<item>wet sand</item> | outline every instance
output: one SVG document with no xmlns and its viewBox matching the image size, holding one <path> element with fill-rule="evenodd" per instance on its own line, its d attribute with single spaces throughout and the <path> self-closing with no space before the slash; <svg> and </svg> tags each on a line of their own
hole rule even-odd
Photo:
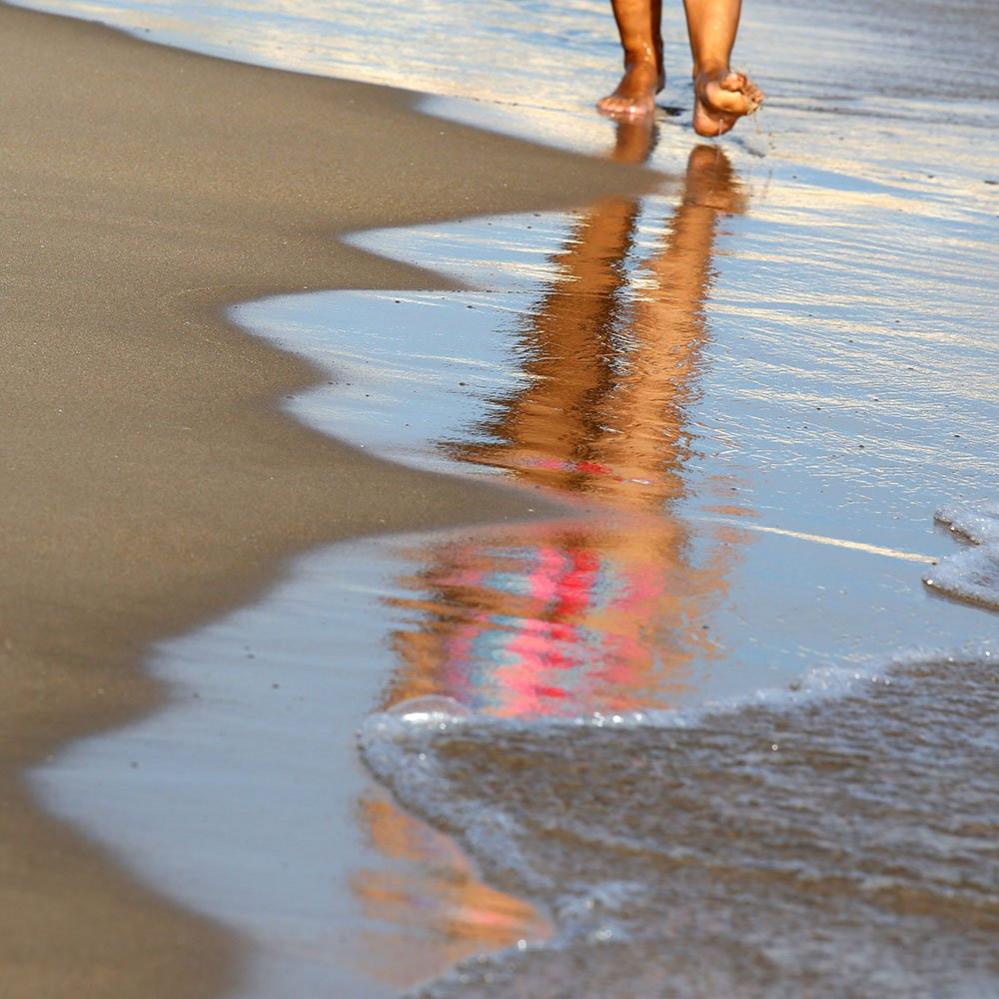
<svg viewBox="0 0 999 999">
<path fill-rule="evenodd" d="M 221 992 L 234 976 L 238 941 L 129 881 L 104 852 L 40 813 L 27 796 L 20 774 L 70 740 L 152 710 L 163 693 L 139 667 L 149 643 L 182 632 L 259 592 L 289 556 L 325 541 L 372 532 L 524 517 L 528 502 L 519 494 L 389 466 L 299 425 L 276 411 L 274 401 L 317 381 L 317 370 L 238 331 L 220 317 L 229 302 L 320 287 L 417 289 L 447 285 L 422 271 L 334 242 L 337 232 L 468 215 L 580 203 L 614 190 L 649 190 L 652 174 L 551 151 L 420 116 L 401 92 L 232 64 L 139 42 L 99 26 L 0 6 L 0 72 L 5 124 L 1 158 L 7 255 L 2 281 L 7 502 L 2 551 L 4 730 L 0 944 L 5 996 L 206 996 Z"/>
</svg>

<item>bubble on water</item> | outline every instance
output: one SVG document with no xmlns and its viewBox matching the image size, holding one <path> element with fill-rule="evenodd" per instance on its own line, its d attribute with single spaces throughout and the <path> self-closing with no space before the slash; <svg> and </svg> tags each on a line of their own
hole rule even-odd
<svg viewBox="0 0 999 999">
<path fill-rule="evenodd" d="M 391 707 L 386 714 L 410 724 L 423 724 L 432 723 L 442 727 L 448 722 L 468 718 L 475 712 L 452 697 L 440 695 L 428 695 L 405 700 Z"/>
</svg>

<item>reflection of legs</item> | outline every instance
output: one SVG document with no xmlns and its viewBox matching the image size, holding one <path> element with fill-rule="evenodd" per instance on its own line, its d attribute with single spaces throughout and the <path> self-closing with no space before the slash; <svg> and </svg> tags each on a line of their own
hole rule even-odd
<svg viewBox="0 0 999 999">
<path fill-rule="evenodd" d="M 598 414 L 598 403 L 613 382 L 611 338 L 625 276 L 618 265 L 630 246 L 637 209 L 635 198 L 607 198 L 580 218 L 566 249 L 554 259 L 562 279 L 556 283 L 537 309 L 525 337 L 529 358 L 523 367 L 530 380 L 509 404 L 492 431 L 502 444 L 484 446 L 472 460 L 494 462 L 516 469 L 519 475 L 567 490 L 586 487 L 573 470 L 577 462 L 588 459 L 588 446 Z"/>
<path fill-rule="evenodd" d="M 689 397 L 699 349 L 707 333 L 702 308 L 710 283 L 712 249 L 717 219 L 720 213 L 739 211 L 742 205 L 731 166 L 722 149 L 703 145 L 693 148 L 689 157 L 681 203 L 674 214 L 662 251 L 645 264 L 655 281 L 636 303 L 629 339 L 634 346 L 627 355 L 627 369 L 607 403 L 604 424 L 612 428 L 629 427 L 629 435 L 609 434 L 593 450 L 624 478 L 645 478 L 651 485 L 640 493 L 644 501 L 654 506 L 669 496 L 677 484 L 669 470 L 681 468 L 680 442 L 683 422 L 683 404 Z"/>
<path fill-rule="evenodd" d="M 754 112 L 763 100 L 763 93 L 743 74 L 730 71 L 729 62 L 739 23 L 741 0 L 685 0 L 688 31 L 693 58 L 696 99 L 693 125 L 698 134 L 709 136 L 721 135 L 731 129 L 739 117 Z"/>
<path fill-rule="evenodd" d="M 689 154 L 681 201 L 671 221 L 669 234 L 661 252 L 647 264 L 656 277 L 656 292 L 648 301 L 665 310 L 656 321 L 661 333 L 675 329 L 698 330 L 703 326 L 701 307 L 707 294 L 716 221 L 719 214 L 741 212 L 743 203 L 730 161 L 721 148 L 700 143 Z"/>
<path fill-rule="evenodd" d="M 615 144 L 609 155 L 610 159 L 615 162 L 637 165 L 646 162 L 658 140 L 658 128 L 653 119 L 649 118 L 623 119 L 617 121 L 615 127 Z"/>
<path fill-rule="evenodd" d="M 663 51 L 660 26 L 661 14 L 661 0 L 611 0 L 624 53 L 625 73 L 614 92 L 598 102 L 598 108 L 605 113 L 616 117 L 635 118 L 651 115 L 654 109 L 654 96 L 664 85 Z"/>
<path fill-rule="evenodd" d="M 563 252 L 554 258 L 560 277 L 534 311 L 526 339 L 524 373 L 531 377 L 526 386 L 506 406 L 501 418 L 492 425 L 492 434 L 503 443 L 462 448 L 461 456 L 466 460 L 512 468 L 520 476 L 568 491 L 589 488 L 589 477 L 575 472 L 576 463 L 588 461 L 595 428 L 599 426 L 601 401 L 613 385 L 613 334 L 622 311 L 621 292 L 628 278 L 622 264 L 632 244 L 639 206 L 636 198 L 605 198 L 581 216 Z M 641 163 L 647 158 L 657 135 L 651 119 L 618 121 L 617 140 L 609 157 L 618 162 Z"/>
</svg>

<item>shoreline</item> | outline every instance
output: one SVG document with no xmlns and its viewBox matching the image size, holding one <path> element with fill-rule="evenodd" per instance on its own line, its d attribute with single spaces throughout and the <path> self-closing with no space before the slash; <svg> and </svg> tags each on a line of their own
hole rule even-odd
<svg viewBox="0 0 999 999">
<path fill-rule="evenodd" d="M 369 228 L 579 203 L 610 192 L 650 190 L 659 180 L 652 173 L 594 161 L 427 117 L 410 108 L 414 94 L 239 64 L 148 43 L 102 25 L 0 5 L 4 81 L 12 139 L 4 150 L 13 260 L 6 281 L 8 364 L 4 387 L 10 413 L 8 473 L 17 484 L 5 540 L 3 677 L 8 691 L 6 756 L 3 776 L 6 913 L 1 919 L 9 995 L 178 996 L 215 994 L 234 980 L 238 951 L 234 938 L 131 881 L 101 849 L 40 811 L 24 786 L 23 772 L 68 742 L 150 712 L 164 701 L 165 690 L 141 668 L 149 647 L 260 595 L 294 555 L 349 536 L 519 518 L 535 500 L 510 490 L 397 468 L 306 428 L 278 409 L 280 397 L 320 382 L 320 370 L 237 329 L 221 312 L 234 303 L 307 288 L 448 288 L 447 280 L 339 243 L 335 237 Z"/>
</svg>

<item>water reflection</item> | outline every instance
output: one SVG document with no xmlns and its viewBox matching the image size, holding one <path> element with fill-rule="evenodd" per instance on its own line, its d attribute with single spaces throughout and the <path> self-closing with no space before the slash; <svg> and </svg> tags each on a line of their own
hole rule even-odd
<svg viewBox="0 0 999 999">
<path fill-rule="evenodd" d="M 490 534 L 473 542 L 440 541 L 411 556 L 424 568 L 399 583 L 406 596 L 392 599 L 408 623 L 391 638 L 400 663 L 386 696 L 386 704 L 427 693 L 447 694 L 475 708 L 500 715 L 567 714 L 629 709 L 670 702 L 690 662 L 711 657 L 715 650 L 706 619 L 724 593 L 739 531 L 721 531 L 693 545 L 685 525 L 670 515 L 669 505 L 684 492 L 684 467 L 691 447 L 684 414 L 696 395 L 702 348 L 709 333 L 703 309 L 711 278 L 711 253 L 720 217 L 743 208 L 743 197 L 729 161 L 720 148 L 699 145 L 690 153 L 679 206 L 651 247 L 641 238 L 642 204 L 637 198 L 609 198 L 581 214 L 556 262 L 557 277 L 517 331 L 524 387 L 496 401 L 488 424 L 474 428 L 469 440 L 442 443 L 452 458 L 501 468 L 521 482 L 589 500 L 607 513 L 594 518 Z M 637 163 L 651 154 L 655 132 L 627 123 L 620 127 L 613 157 Z"/>
<path fill-rule="evenodd" d="M 365 917 L 375 929 L 366 930 L 362 942 L 366 963 L 374 972 L 374 977 L 396 988 L 405 988 L 419 981 L 434 978 L 473 953 L 506 949 L 525 939 L 536 939 L 549 935 L 550 927 L 531 905 L 480 882 L 471 864 L 450 838 L 399 808 L 384 789 L 373 788 L 358 802 L 358 815 L 372 846 L 391 863 L 357 871 L 350 882 Z"/>
<path fill-rule="evenodd" d="M 717 654 L 708 624 L 710 613 L 724 595 L 740 534 L 727 528 L 694 540 L 668 507 L 684 490 L 684 465 L 690 449 L 684 414 L 696 394 L 701 351 L 709 332 L 703 309 L 711 279 L 711 253 L 720 217 L 743 208 L 739 183 L 723 150 L 701 145 L 691 152 L 678 208 L 650 245 L 639 237 L 643 205 L 635 198 L 610 198 L 581 213 L 556 263 L 557 277 L 517 330 L 524 386 L 496 401 L 488 425 L 470 428 L 469 442 L 454 440 L 440 444 L 455 459 L 502 468 L 522 483 L 585 499 L 605 513 L 549 524 L 488 532 L 473 540 L 442 540 L 405 554 L 420 569 L 396 583 L 403 596 L 392 597 L 393 616 L 406 622 L 390 636 L 398 664 L 383 697 L 383 707 L 420 695 L 445 694 L 481 711 L 507 716 L 621 711 L 672 702 L 690 664 Z M 473 951 L 507 946 L 522 936 L 536 936 L 540 924 L 529 908 L 484 886 L 443 838 L 381 796 L 359 809 L 371 843 L 395 864 L 391 873 L 365 873 L 353 886 L 366 909 L 397 925 L 418 926 L 446 952 L 423 960 L 444 967 Z M 656 134 L 641 125 L 619 125 L 613 157 L 637 163 L 651 154 Z"/>
<path fill-rule="evenodd" d="M 659 513 L 664 502 L 682 493 L 682 467 L 687 454 L 683 415 L 693 396 L 707 328 L 703 308 L 711 277 L 711 251 L 719 216 L 742 209 L 741 194 L 728 159 L 719 147 L 697 146 L 690 153 L 680 203 L 654 251 L 645 259 L 634 260 L 642 204 L 638 198 L 607 198 L 581 216 L 564 251 L 556 260 L 559 277 L 518 334 L 528 388 L 500 401 L 500 417 L 482 430 L 499 443 L 488 445 L 445 444 L 454 458 L 505 468 L 518 478 L 569 493 L 590 493 L 617 508 Z M 638 134 L 620 134 L 614 158 L 640 161 L 650 154 L 654 133 L 631 126 Z"/>
</svg>

